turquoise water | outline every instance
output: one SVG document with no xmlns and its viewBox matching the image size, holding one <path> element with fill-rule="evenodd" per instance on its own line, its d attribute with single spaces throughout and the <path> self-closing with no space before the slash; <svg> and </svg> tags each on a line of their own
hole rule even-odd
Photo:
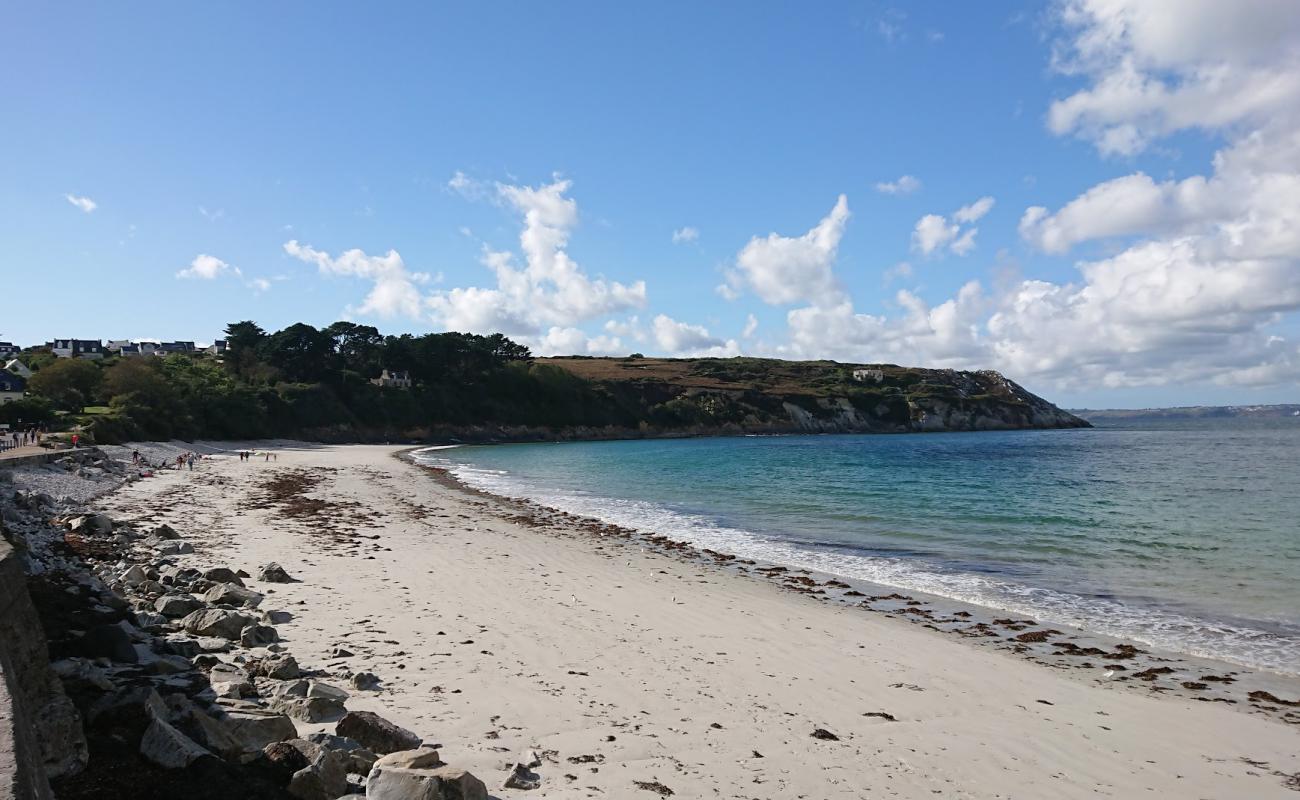
<svg viewBox="0 0 1300 800">
<path fill-rule="evenodd" d="M 728 552 L 989 606 L 1170 649 L 1300 675 L 1300 419 L 1113 425 L 1086 430 L 871 436 L 789 436 L 464 447 L 427 451 L 420 458 L 444 466 L 473 486 Z"/>
</svg>

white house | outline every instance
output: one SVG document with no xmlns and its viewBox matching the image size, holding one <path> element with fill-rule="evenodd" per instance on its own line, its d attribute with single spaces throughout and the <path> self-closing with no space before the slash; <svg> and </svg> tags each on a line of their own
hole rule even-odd
<svg viewBox="0 0 1300 800">
<path fill-rule="evenodd" d="M 101 340 L 55 339 L 51 344 L 51 350 L 56 357 L 65 358 L 83 358 L 96 360 L 104 358 L 104 349 Z"/>
<path fill-rule="evenodd" d="M 24 398 L 25 393 L 26 381 L 24 377 L 5 371 L 0 371 L 0 405 Z"/>
<path fill-rule="evenodd" d="M 123 348 L 128 347 L 132 344 L 131 340 L 127 339 L 125 340 L 107 340 L 104 345 L 104 349 L 109 352 L 112 353 L 120 352 Z"/>
<path fill-rule="evenodd" d="M 855 368 L 852 373 L 853 379 L 860 382 L 874 382 L 878 383 L 882 381 L 884 376 L 882 369 L 860 368 Z"/>
<path fill-rule="evenodd" d="M 176 353 L 192 353 L 196 352 L 195 342 L 191 341 L 176 341 L 174 342 L 165 342 L 159 343 L 154 351 L 154 355 L 163 356 Z"/>
<path fill-rule="evenodd" d="M 217 339 L 210 346 L 206 348 L 205 352 L 211 355 L 221 356 L 225 354 L 228 348 L 228 341 L 223 339 Z"/>
<path fill-rule="evenodd" d="M 408 371 L 392 371 L 385 369 L 378 378 L 371 379 L 371 383 L 377 386 L 389 388 L 397 388 L 408 389 L 412 387 L 413 383 Z"/>
<path fill-rule="evenodd" d="M 5 359 L 14 357 L 21 351 L 20 347 L 11 342 L 3 341 L 0 344 L 0 359 Z"/>
<path fill-rule="evenodd" d="M 25 379 L 31 377 L 32 373 L 31 369 L 27 367 L 24 363 L 17 359 L 11 359 L 4 364 L 4 370 L 19 376 Z"/>
</svg>

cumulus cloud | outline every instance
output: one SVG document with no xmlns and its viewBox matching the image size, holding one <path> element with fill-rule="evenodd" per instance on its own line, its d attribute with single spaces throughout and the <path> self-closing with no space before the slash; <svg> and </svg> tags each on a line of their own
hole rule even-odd
<svg viewBox="0 0 1300 800">
<path fill-rule="evenodd" d="M 699 237 L 699 232 L 696 227 L 686 226 L 673 231 L 671 238 L 673 244 L 685 243 L 689 243 L 697 241 Z"/>
<path fill-rule="evenodd" d="M 1300 111 L 1300 7 L 1288 0 L 1070 0 L 1058 4 L 1058 17 L 1065 34 L 1056 44 L 1054 66 L 1063 73 L 1087 78 L 1090 85 L 1052 104 L 1048 114 L 1048 127 L 1057 134 L 1074 134 L 1092 142 L 1102 154 L 1133 155 L 1158 138 L 1188 127 L 1216 131 L 1240 125 L 1265 125 L 1284 117 L 1293 120 Z"/>
<path fill-rule="evenodd" d="M 227 274 L 240 275 L 240 271 L 218 258 L 207 254 L 200 254 L 193 259 L 190 266 L 177 272 L 176 277 L 182 279 L 189 279 L 212 280 Z"/>
<path fill-rule="evenodd" d="M 875 187 L 878 192 L 891 195 L 908 194 L 918 191 L 922 186 L 921 181 L 912 175 L 904 174 L 894 181 L 887 181 L 875 183 Z"/>
<path fill-rule="evenodd" d="M 766 303 L 777 305 L 808 301 L 818 303 L 834 303 L 843 295 L 833 273 L 838 247 L 850 215 L 846 195 L 840 195 L 834 207 L 818 224 L 800 237 L 787 237 L 774 232 L 763 238 L 754 236 L 737 255 L 735 267 L 727 272 L 726 281 L 718 290 L 725 298 L 734 299 L 747 287 Z"/>
<path fill-rule="evenodd" d="M 703 326 L 678 321 L 661 313 L 653 319 L 652 326 L 654 340 L 660 350 L 672 356 L 687 357 L 729 357 L 740 354 L 739 344 L 734 340 L 727 340 L 714 336 Z"/>
<path fill-rule="evenodd" d="M 69 193 L 64 196 L 69 203 L 86 213 L 91 213 L 98 207 L 96 202 L 90 198 L 85 196 L 80 196 Z"/>
<path fill-rule="evenodd" d="M 953 212 L 951 220 L 940 214 L 928 214 L 920 218 L 914 228 L 912 236 L 912 247 L 924 255 L 930 255 L 945 247 L 956 255 L 966 255 L 974 249 L 978 229 L 972 225 L 989 212 L 995 203 L 994 198 L 986 196 Z"/>
<path fill-rule="evenodd" d="M 1174 132 L 1187 129 L 1210 131 L 1226 137 L 1209 174 L 1158 182 L 1140 171 L 1097 184 L 1056 210 L 1033 206 L 1020 219 L 1020 234 L 1035 249 L 1061 255 L 1091 242 L 1107 245 L 1077 262 L 1077 279 L 1066 283 L 1032 279 L 1003 280 L 990 292 L 977 282 L 968 283 L 952 298 L 932 306 L 908 291 L 894 296 L 895 312 L 881 316 L 857 312 L 849 301 L 789 311 L 790 339 L 781 352 L 798 356 L 829 356 L 852 360 L 904 360 L 956 367 L 992 366 L 1020 379 L 1077 389 L 1199 383 L 1258 386 L 1300 383 L 1300 347 L 1282 335 L 1300 307 L 1300 130 L 1294 123 L 1300 106 L 1291 95 L 1300 29 L 1300 7 L 1292 3 L 1162 2 L 1158 0 L 1071 0 L 1056 7 L 1069 39 L 1058 45 L 1058 67 L 1085 78 L 1089 85 L 1054 106 L 1047 122 L 1056 133 L 1089 138 L 1101 153 L 1133 153 Z M 964 247 L 967 228 L 987 212 L 993 202 L 977 201 L 948 217 L 930 215 L 917 224 L 913 243 L 923 253 Z"/>
<path fill-rule="evenodd" d="M 494 287 L 458 287 L 432 293 L 424 299 L 425 308 L 436 321 L 451 329 L 473 332 L 502 332 L 542 348 L 577 342 L 572 333 L 557 333 L 548 341 L 552 328 L 564 332 L 597 317 L 642 307 L 646 301 L 646 282 L 638 280 L 629 284 L 588 276 L 568 254 L 569 236 L 579 221 L 577 204 L 568 194 L 572 182 L 560 178 L 537 187 L 496 183 L 491 198 L 522 217 L 519 249 L 523 264 L 514 252 L 484 246 L 480 261 L 496 278 Z M 610 342 L 595 342 L 602 347 Z"/>
<path fill-rule="evenodd" d="M 372 282 L 372 288 L 360 305 L 348 311 L 361 314 L 376 315 L 382 317 L 404 316 L 419 319 L 424 305 L 418 285 L 429 281 L 428 274 L 408 271 L 399 253 L 393 249 L 381 256 L 372 256 L 359 249 L 348 250 L 334 257 L 309 245 L 300 244 L 297 240 L 291 240 L 283 245 L 285 253 L 299 260 L 316 266 L 321 274 L 362 278 Z"/>
</svg>

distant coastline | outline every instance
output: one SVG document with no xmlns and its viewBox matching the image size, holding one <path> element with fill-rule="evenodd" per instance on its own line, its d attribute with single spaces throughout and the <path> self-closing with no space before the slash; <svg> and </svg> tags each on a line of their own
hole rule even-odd
<svg viewBox="0 0 1300 800">
<path fill-rule="evenodd" d="M 1070 409 L 1069 413 L 1089 421 L 1159 419 L 1181 419 L 1264 418 L 1271 419 L 1293 417 L 1300 419 L 1300 404 L 1277 404 L 1269 405 L 1191 406 L 1161 408 L 1121 409 Z"/>
</svg>

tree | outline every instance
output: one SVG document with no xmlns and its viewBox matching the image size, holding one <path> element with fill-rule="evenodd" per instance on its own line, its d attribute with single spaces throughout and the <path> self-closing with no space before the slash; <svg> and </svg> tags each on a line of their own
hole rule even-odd
<svg viewBox="0 0 1300 800">
<path fill-rule="evenodd" d="M 225 329 L 227 349 L 224 359 L 225 368 L 237 377 L 251 378 L 259 361 L 259 349 L 267 337 L 266 331 L 254 322 L 248 320 L 229 324 Z"/>
<path fill-rule="evenodd" d="M 63 410 L 79 412 L 96 397 L 102 377 L 100 367 L 91 361 L 80 359 L 61 359 L 33 374 L 28 383 L 28 388 L 32 393 L 46 398 Z"/>
<path fill-rule="evenodd" d="M 325 329 L 324 333 L 331 338 L 342 369 L 349 370 L 365 378 L 375 377 L 381 370 L 385 338 L 372 326 L 365 326 L 339 320 Z"/>
<path fill-rule="evenodd" d="M 270 336 L 260 348 L 267 363 L 278 370 L 289 380 L 299 382 L 319 382 L 328 378 L 333 369 L 334 344 L 330 336 L 310 325 L 297 323 Z"/>
</svg>

